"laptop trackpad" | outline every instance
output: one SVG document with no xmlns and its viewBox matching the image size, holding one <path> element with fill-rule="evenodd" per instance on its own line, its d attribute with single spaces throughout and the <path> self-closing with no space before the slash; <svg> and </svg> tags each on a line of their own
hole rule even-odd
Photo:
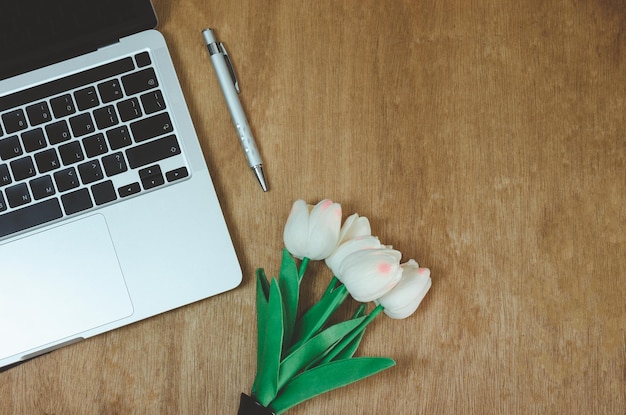
<svg viewBox="0 0 626 415">
<path fill-rule="evenodd" d="M 49 230 L 0 246 L 0 326 L 0 359 L 63 339 L 67 340 L 85 331 L 131 315 L 133 309 L 104 216 L 98 214 Z"/>
</svg>

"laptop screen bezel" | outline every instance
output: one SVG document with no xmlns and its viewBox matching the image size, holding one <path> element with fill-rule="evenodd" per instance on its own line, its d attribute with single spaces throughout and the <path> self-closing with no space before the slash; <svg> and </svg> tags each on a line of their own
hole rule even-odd
<svg viewBox="0 0 626 415">
<path fill-rule="evenodd" d="M 116 42 L 123 37 L 146 30 L 155 28 L 157 24 L 157 18 L 154 9 L 150 0 L 107 0 L 100 3 L 114 7 L 116 2 L 120 7 L 119 11 L 123 17 L 120 22 L 102 26 L 95 26 L 84 29 L 77 35 L 64 37 L 53 43 L 26 23 L 18 25 L 0 25 L 0 35 L 5 39 L 14 39 L 10 43 L 6 41 L 0 49 L 0 80 L 4 79 L 93 51 Z M 37 5 L 41 0 L 23 0 L 14 2 L 1 2 L 0 7 L 0 14 L 9 20 L 12 12 L 19 12 L 23 19 L 32 17 L 34 22 L 45 17 L 37 14 Z M 70 7 L 76 2 L 97 1 L 95 0 L 43 0 L 58 3 L 65 7 Z M 23 26 L 19 33 L 15 33 L 18 29 L 9 29 L 10 26 L 17 27 Z M 32 35 L 37 32 L 37 39 Z M 28 7 L 32 9 L 19 9 Z"/>
</svg>

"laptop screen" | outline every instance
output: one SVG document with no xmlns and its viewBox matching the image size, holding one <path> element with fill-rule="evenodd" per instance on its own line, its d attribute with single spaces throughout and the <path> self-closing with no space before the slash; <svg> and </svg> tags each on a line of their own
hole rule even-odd
<svg viewBox="0 0 626 415">
<path fill-rule="evenodd" d="M 120 38 L 156 26 L 156 18 L 150 0 L 2 0 L 0 4 L 0 80 L 85 53 L 115 42 Z"/>
</svg>

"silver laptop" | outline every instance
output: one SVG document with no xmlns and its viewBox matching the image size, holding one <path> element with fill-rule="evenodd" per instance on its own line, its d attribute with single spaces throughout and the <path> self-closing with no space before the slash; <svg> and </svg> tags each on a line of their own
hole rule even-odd
<svg viewBox="0 0 626 415">
<path fill-rule="evenodd" d="M 57 348 L 235 288 L 241 281 L 241 270 L 164 39 L 156 28 L 156 19 L 150 0 L 23 0 L 0 5 L 0 368 L 7 368 Z"/>
</svg>

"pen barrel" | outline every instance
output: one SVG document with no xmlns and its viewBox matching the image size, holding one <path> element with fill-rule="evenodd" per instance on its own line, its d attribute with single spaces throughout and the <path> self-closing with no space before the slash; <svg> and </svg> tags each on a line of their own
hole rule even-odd
<svg viewBox="0 0 626 415">
<path fill-rule="evenodd" d="M 247 123 L 239 124 L 233 119 L 234 124 L 239 136 L 240 142 L 244 151 L 246 158 L 250 167 L 258 166 L 262 164 L 260 156 L 253 137 L 251 133 L 249 125 Z"/>
<path fill-rule="evenodd" d="M 255 143 L 253 135 L 249 126 L 242 106 L 223 55 L 219 54 L 213 54 L 211 58 L 219 83 L 230 113 L 232 121 L 236 129 L 248 163 L 252 167 L 258 166 L 262 164 L 261 158 Z"/>
</svg>

